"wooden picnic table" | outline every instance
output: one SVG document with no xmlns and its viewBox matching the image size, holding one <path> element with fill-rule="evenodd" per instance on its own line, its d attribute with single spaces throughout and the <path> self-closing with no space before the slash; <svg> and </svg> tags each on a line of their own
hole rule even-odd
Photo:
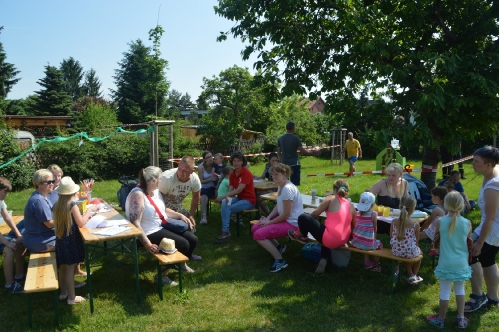
<svg viewBox="0 0 499 332">
<path fill-rule="evenodd" d="M 137 302 L 140 304 L 141 300 L 139 278 L 137 244 L 137 238 L 141 235 L 141 231 L 129 222 L 127 225 L 121 227 L 128 227 L 128 230 L 111 236 L 105 236 L 93 234 L 97 229 L 79 228 L 81 234 L 84 242 L 85 252 L 85 261 L 91 313 L 95 312 L 94 311 L 92 282 L 90 266 L 91 262 L 105 255 L 109 252 L 118 252 L 132 255 L 134 260 L 137 298 Z M 103 204 L 111 211 L 97 214 L 104 217 L 108 220 L 127 220 L 117 212 L 113 207 L 106 203 Z M 118 241 L 110 246 L 106 245 L 108 241 Z M 90 249 L 97 249 L 97 252 L 92 251 L 92 257 L 90 254 Z M 126 245 L 131 243 L 130 248 Z"/>
<path fill-rule="evenodd" d="M 320 202 L 319 203 L 319 198 L 312 199 L 312 195 L 301 194 L 302 202 L 304 207 L 307 208 L 316 208 L 319 206 Z M 260 195 L 260 198 L 263 199 L 275 202 L 277 201 L 277 197 L 278 193 L 276 192 Z"/>
<path fill-rule="evenodd" d="M 11 230 L 7 223 L 5 221 L 1 224 L 0 225 L 0 233 L 5 235 L 6 234 L 10 232 Z M 24 215 L 13 215 L 12 218 L 13 222 L 17 225 L 18 223 L 24 219 Z"/>
</svg>

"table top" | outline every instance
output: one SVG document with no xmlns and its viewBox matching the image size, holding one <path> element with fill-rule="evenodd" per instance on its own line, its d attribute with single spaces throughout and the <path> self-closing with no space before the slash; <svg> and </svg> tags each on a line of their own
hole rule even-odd
<svg viewBox="0 0 499 332">
<path fill-rule="evenodd" d="M 258 182 L 254 182 L 254 189 L 258 191 L 270 190 L 277 189 L 278 187 L 278 185 L 273 182 L 269 181 L 256 181 Z"/>
<path fill-rule="evenodd" d="M 115 235 L 109 236 L 96 235 L 92 233 L 95 232 L 99 229 L 79 228 L 80 232 L 85 243 L 101 242 L 106 241 L 117 240 L 129 238 L 136 238 L 141 235 L 141 231 L 134 226 L 134 225 L 130 223 L 124 227 L 131 228 L 128 230 Z M 107 208 L 111 210 L 110 212 L 100 213 L 98 214 L 109 220 L 127 220 L 122 216 L 111 206 L 106 203 Z"/>
<path fill-rule="evenodd" d="M 11 230 L 7 223 L 4 220 L 4 222 L 0 224 L 0 233 L 2 234 L 6 234 L 10 232 Z M 13 215 L 12 218 L 13 222 L 17 225 L 18 223 L 24 219 L 24 215 Z"/>
<path fill-rule="evenodd" d="M 302 202 L 304 207 L 307 208 L 316 208 L 318 207 L 320 203 L 319 198 L 312 199 L 312 195 L 301 194 Z M 265 194 L 260 196 L 260 198 L 265 199 L 271 201 L 277 201 L 277 197 L 278 193 L 276 192 L 272 192 L 274 193 Z"/>
</svg>

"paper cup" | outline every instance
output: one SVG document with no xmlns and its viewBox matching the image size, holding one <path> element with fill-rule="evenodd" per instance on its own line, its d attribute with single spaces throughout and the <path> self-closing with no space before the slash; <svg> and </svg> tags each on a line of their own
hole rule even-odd
<svg viewBox="0 0 499 332">
<path fill-rule="evenodd" d="M 230 206 L 232 201 L 232 197 L 227 197 L 227 202 L 228 200 L 227 205 L 229 205 Z"/>
</svg>

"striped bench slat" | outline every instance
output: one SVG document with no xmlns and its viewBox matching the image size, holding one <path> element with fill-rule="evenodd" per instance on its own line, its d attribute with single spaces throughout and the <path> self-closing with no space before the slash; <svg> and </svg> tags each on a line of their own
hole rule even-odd
<svg viewBox="0 0 499 332">
<path fill-rule="evenodd" d="M 27 273 L 24 289 L 25 293 L 30 293 L 56 290 L 59 288 L 56 258 L 56 252 L 47 252 L 45 253 L 31 253 Z"/>
</svg>

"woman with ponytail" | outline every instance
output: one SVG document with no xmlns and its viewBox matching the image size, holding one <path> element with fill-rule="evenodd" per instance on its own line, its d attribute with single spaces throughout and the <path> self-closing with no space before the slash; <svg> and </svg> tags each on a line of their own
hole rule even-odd
<svg viewBox="0 0 499 332">
<path fill-rule="evenodd" d="M 393 220 L 390 230 L 391 238 L 390 243 L 393 255 L 402 258 L 414 258 L 422 254 L 418 244 L 420 229 L 420 225 L 415 221 L 410 218 L 414 211 L 416 206 L 416 200 L 413 196 L 405 195 L 400 198 L 400 215 L 398 219 Z M 414 285 L 423 281 L 423 278 L 417 276 L 421 263 L 421 260 L 416 263 L 405 263 L 407 274 L 407 280 L 409 284 Z"/>
<path fill-rule="evenodd" d="M 329 254 L 329 249 L 341 247 L 347 243 L 355 226 L 355 222 L 356 210 L 348 199 L 349 185 L 347 181 L 341 179 L 335 181 L 333 187 L 333 195 L 327 196 L 324 200 L 310 215 L 302 214 L 298 217 L 298 223 L 299 231 L 289 230 L 288 234 L 291 239 L 306 244 L 309 240 L 308 236 L 309 231 L 315 239 L 322 245 L 321 254 L 321 259 L 314 273 L 321 274 L 324 272 Z M 323 225 L 317 219 L 323 211 L 326 213 L 326 219 Z"/>
<path fill-rule="evenodd" d="M 435 275 L 440 281 L 440 293 L 439 314 L 428 316 L 427 321 L 431 324 L 443 328 L 445 324 L 446 315 L 453 283 L 457 306 L 457 316 L 456 321 L 458 328 L 464 328 L 468 325 L 469 321 L 464 315 L 465 295 L 464 282 L 471 277 L 471 268 L 468 263 L 469 255 L 467 237 L 471 238 L 471 222 L 460 215 L 460 213 L 464 208 L 464 200 L 459 192 L 453 191 L 445 196 L 444 203 L 444 207 L 448 214 L 437 221 L 436 230 L 440 235 L 440 257 L 435 271 Z"/>
</svg>

